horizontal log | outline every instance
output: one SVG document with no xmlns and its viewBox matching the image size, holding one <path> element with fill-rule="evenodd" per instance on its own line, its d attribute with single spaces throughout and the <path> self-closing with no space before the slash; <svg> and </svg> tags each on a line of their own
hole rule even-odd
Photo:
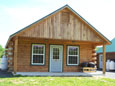
<svg viewBox="0 0 115 86">
<path fill-rule="evenodd" d="M 8 57 L 8 60 L 12 60 L 12 57 Z"/>
<path fill-rule="evenodd" d="M 9 47 L 8 50 L 13 50 L 13 47 Z"/>
<path fill-rule="evenodd" d="M 13 53 L 12 52 L 8 52 L 8 55 L 13 55 Z"/>
</svg>

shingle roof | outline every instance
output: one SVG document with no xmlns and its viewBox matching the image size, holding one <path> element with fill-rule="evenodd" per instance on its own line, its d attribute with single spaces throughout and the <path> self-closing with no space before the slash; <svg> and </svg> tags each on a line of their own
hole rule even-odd
<svg viewBox="0 0 115 86">
<path fill-rule="evenodd" d="M 111 40 L 112 44 L 111 45 L 107 45 L 106 48 L 106 52 L 115 52 L 115 38 Z M 100 49 L 96 52 L 98 53 L 102 53 L 103 49 L 104 48 L 98 48 Z"/>
</svg>

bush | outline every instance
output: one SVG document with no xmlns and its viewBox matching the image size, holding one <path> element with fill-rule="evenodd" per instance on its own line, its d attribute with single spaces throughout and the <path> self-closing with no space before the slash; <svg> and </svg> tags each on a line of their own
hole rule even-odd
<svg viewBox="0 0 115 86">
<path fill-rule="evenodd" d="M 5 49 L 0 45 L 0 58 L 1 58 Z"/>
</svg>

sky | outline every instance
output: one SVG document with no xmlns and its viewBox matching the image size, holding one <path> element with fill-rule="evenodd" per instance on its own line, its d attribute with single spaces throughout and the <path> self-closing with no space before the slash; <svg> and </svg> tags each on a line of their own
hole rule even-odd
<svg viewBox="0 0 115 86">
<path fill-rule="evenodd" d="M 9 36 L 14 33 L 32 23 L 38 20 L 48 14 L 63 6 L 67 4 L 71 7 L 77 12 L 90 23 L 99 31 L 110 40 L 112 40 L 115 36 L 115 0 L 0 0 L 0 46 L 1 44 L 4 48 L 5 46 Z"/>
</svg>

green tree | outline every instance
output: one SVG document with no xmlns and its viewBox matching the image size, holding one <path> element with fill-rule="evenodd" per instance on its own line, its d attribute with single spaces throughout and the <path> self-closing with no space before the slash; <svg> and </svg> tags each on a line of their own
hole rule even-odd
<svg viewBox="0 0 115 86">
<path fill-rule="evenodd" d="M 0 59 L 1 57 L 2 56 L 5 49 L 0 45 Z"/>
<path fill-rule="evenodd" d="M 96 51 L 97 51 L 102 47 L 96 47 Z"/>
</svg>

